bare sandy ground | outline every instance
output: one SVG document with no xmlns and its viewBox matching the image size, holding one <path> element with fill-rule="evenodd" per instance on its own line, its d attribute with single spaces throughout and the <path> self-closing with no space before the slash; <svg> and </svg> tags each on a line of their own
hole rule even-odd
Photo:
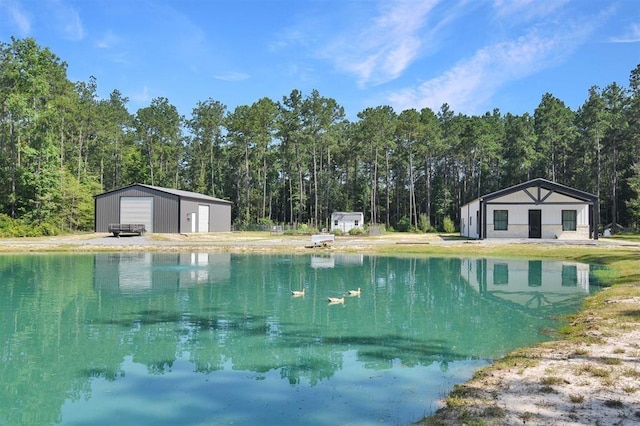
<svg viewBox="0 0 640 426">
<path fill-rule="evenodd" d="M 555 341 L 518 351 L 477 374 L 471 381 L 454 389 L 452 393 L 441 401 L 441 409 L 423 424 L 457 425 L 640 425 L 640 289 L 637 297 L 617 298 L 611 297 L 607 302 L 619 307 L 629 319 L 628 323 L 609 324 L 595 313 L 588 315 L 585 335 L 581 342 Z M 0 252 L 8 253 L 17 252 L 62 251 L 82 252 L 97 251 L 174 251 L 195 250 L 245 252 L 253 252 L 285 250 L 289 252 L 309 252 L 310 236 L 298 237 L 260 233 L 180 234 L 158 234 L 116 238 L 108 234 L 87 234 L 57 237 L 5 239 L 0 240 Z M 327 250 L 367 252 L 372 246 L 398 244 L 404 245 L 421 244 L 446 245 L 519 243 L 513 240 L 500 240 L 472 242 L 430 234 L 387 234 L 379 237 L 336 237 L 336 241 Z M 542 244 L 585 244 L 602 246 L 623 244 L 638 247 L 638 243 L 625 243 L 601 240 L 583 242 L 537 241 Z M 519 241 L 531 245 L 531 240 Z"/>
<path fill-rule="evenodd" d="M 202 250 L 253 251 L 285 250 L 290 251 L 307 251 L 311 243 L 311 236 L 296 236 L 255 232 L 223 233 L 181 234 L 147 234 L 143 236 L 123 236 L 117 238 L 107 233 L 97 233 L 31 238 L 14 238 L 0 239 L 0 252 L 23 251 L 50 251 L 54 250 L 75 251 L 141 251 L 150 250 L 161 251 L 165 250 L 170 251 L 196 249 Z M 378 236 L 337 236 L 334 243 L 326 248 L 333 250 L 366 251 L 373 246 L 388 245 L 416 245 L 427 244 L 445 246 L 453 246 L 461 244 L 483 245 L 512 244 L 599 245 L 618 245 L 623 244 L 640 246 L 636 243 L 622 243 L 610 240 L 590 241 L 531 240 L 499 239 L 476 241 L 463 240 L 452 236 L 444 236 L 433 234 L 390 233 Z"/>
<path fill-rule="evenodd" d="M 640 332 L 637 321 L 618 325 L 611 330 L 594 315 L 592 328 L 586 332 L 597 338 L 597 343 L 588 344 L 556 341 L 520 351 L 477 374 L 473 380 L 455 389 L 449 396 L 452 407 L 442 409 L 425 424 L 543 425 L 640 425 Z M 639 312 L 640 296 L 624 300 L 612 300 L 608 302 L 621 304 L 637 316 Z"/>
<path fill-rule="evenodd" d="M 194 249 L 198 250 L 248 251 L 271 251 L 278 250 L 307 252 L 311 244 L 311 236 L 297 236 L 252 232 L 227 233 L 179 234 L 147 234 L 143 236 L 122 236 L 118 238 L 106 233 L 82 234 L 35 238 L 20 238 L 0 239 L 0 252 L 15 251 L 50 251 L 54 250 L 75 251 L 170 251 Z M 396 244 L 457 244 L 460 240 L 441 237 L 435 234 L 410 234 L 388 234 L 380 236 L 337 236 L 334 242 L 325 248 L 332 250 L 364 251 L 373 246 Z"/>
</svg>

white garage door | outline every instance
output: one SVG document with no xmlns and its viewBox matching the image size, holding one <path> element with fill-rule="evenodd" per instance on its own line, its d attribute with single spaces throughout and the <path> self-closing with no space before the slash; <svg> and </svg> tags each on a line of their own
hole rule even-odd
<svg viewBox="0 0 640 426">
<path fill-rule="evenodd" d="M 198 205 L 198 232 L 209 232 L 209 205 Z"/>
<path fill-rule="evenodd" d="M 144 224 L 147 232 L 153 232 L 153 197 L 122 197 L 120 201 L 120 223 L 127 224 Z"/>
</svg>

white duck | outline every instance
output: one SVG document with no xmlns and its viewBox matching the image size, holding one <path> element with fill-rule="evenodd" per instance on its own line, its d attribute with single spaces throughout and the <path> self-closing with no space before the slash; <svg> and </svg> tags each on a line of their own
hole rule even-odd
<svg viewBox="0 0 640 426">
<path fill-rule="evenodd" d="M 361 289 L 359 286 L 357 290 L 349 290 L 348 292 L 349 296 L 360 296 L 361 294 Z"/>
<path fill-rule="evenodd" d="M 304 288 L 301 290 L 296 290 L 292 291 L 292 296 L 297 297 L 304 296 L 305 294 L 305 290 Z"/>
<path fill-rule="evenodd" d="M 336 304 L 340 303 L 344 304 L 346 294 L 345 296 L 343 293 L 342 297 L 338 298 L 334 297 L 328 297 L 328 302 L 331 304 Z"/>
</svg>

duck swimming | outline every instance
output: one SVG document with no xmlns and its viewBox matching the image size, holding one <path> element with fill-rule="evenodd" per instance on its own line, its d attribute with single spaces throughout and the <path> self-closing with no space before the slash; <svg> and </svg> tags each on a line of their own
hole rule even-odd
<svg viewBox="0 0 640 426">
<path fill-rule="evenodd" d="M 328 297 L 328 302 L 331 304 L 344 303 L 345 297 L 345 295 L 341 295 L 343 296 L 339 298 L 333 297 Z"/>
</svg>

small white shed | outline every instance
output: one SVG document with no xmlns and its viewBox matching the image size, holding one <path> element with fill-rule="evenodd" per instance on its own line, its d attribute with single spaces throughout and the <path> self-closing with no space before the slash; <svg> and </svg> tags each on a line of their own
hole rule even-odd
<svg viewBox="0 0 640 426">
<path fill-rule="evenodd" d="M 598 239 L 598 196 L 540 178 L 537 178 L 484 196 L 474 200 L 461 207 L 460 230 L 462 236 L 479 239 L 494 238 Z"/>
<path fill-rule="evenodd" d="M 361 212 L 334 212 L 331 216 L 331 231 L 338 229 L 344 233 L 348 233 L 352 229 L 356 228 L 359 229 L 363 229 L 364 221 L 364 214 Z"/>
</svg>

